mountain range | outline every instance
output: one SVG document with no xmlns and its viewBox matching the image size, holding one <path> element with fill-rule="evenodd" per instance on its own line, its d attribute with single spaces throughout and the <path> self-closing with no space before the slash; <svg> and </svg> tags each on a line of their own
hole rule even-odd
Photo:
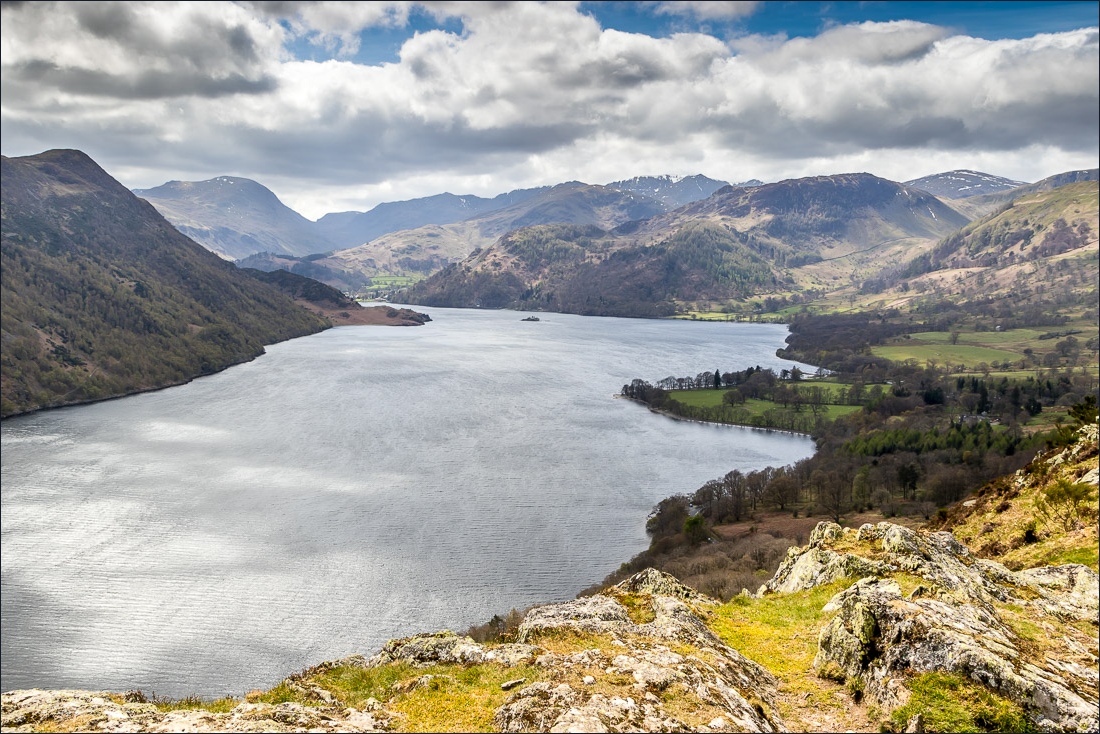
<svg viewBox="0 0 1100 734">
<path fill-rule="evenodd" d="M 969 220 L 932 195 L 866 173 L 792 180 L 746 188 L 725 186 L 710 197 L 664 213 L 611 228 L 557 224 L 516 230 L 408 290 L 407 301 L 426 305 L 503 307 L 550 310 L 602 315 L 670 315 L 692 302 L 725 302 L 761 294 L 810 289 L 835 289 L 841 278 L 874 271 L 905 253 L 922 252 Z"/>
<path fill-rule="evenodd" d="M 431 229 L 507 210 L 502 216 L 477 225 L 478 231 L 502 233 L 494 222 L 515 220 L 528 223 L 571 216 L 579 223 L 603 221 L 602 217 L 617 220 L 620 216 L 581 211 L 591 203 L 591 192 L 581 193 L 576 204 L 565 201 L 570 191 L 587 185 L 576 182 L 511 191 L 491 198 L 447 193 L 403 201 L 383 203 L 366 212 L 351 211 L 330 213 L 313 222 L 284 205 L 273 192 L 257 182 L 245 178 L 223 176 L 200 182 L 172 181 L 154 188 L 133 190 L 152 204 L 182 232 L 227 259 L 239 260 L 255 254 L 293 258 L 358 247 L 395 232 L 426 230 L 411 237 L 404 247 L 438 231 Z M 625 194 L 624 200 L 643 207 L 629 212 L 627 216 L 670 209 L 707 196 L 728 183 L 699 175 L 683 177 L 645 176 L 612 183 L 602 188 Z M 457 241 L 470 241 L 469 228 L 459 227 L 439 235 Z M 395 248 L 392 242 L 382 246 L 381 251 Z M 434 263 L 429 253 L 422 260 Z M 607 200 L 595 206 L 608 206 Z M 473 248 L 464 248 L 463 256 Z M 741 185 L 760 183 L 754 180 Z"/>
<path fill-rule="evenodd" d="M 164 211 L 181 211 L 184 190 L 194 198 L 189 210 L 208 217 L 205 233 L 225 232 L 248 224 L 247 211 L 264 212 L 258 233 L 268 235 L 282 221 L 313 226 L 312 238 L 240 257 L 238 265 L 267 271 L 282 269 L 322 281 L 347 292 L 424 281 L 399 297 L 423 305 L 499 306 L 627 315 L 664 315 L 697 307 L 741 310 L 746 300 L 759 296 L 794 303 L 846 288 L 866 293 L 897 286 L 900 273 L 914 271 L 939 242 L 969 223 L 992 214 L 1017 198 L 1077 181 L 1096 181 L 1096 170 L 1072 171 L 1031 184 L 961 168 L 900 184 L 866 174 L 819 176 L 764 184 L 752 180 L 733 185 L 703 176 L 641 176 L 600 186 L 577 182 L 514 191 L 492 198 L 448 194 L 380 205 L 369 212 L 330 213 L 313 224 L 298 216 L 275 216 L 277 197 L 269 191 L 256 197 L 267 207 L 225 206 L 227 187 L 240 193 L 264 187 L 225 177 L 183 188 L 173 184 L 175 196 Z M 331 248 L 303 255 L 301 242 L 316 242 L 323 237 Z M 239 231 L 235 241 L 258 240 L 259 234 Z M 353 247 L 337 247 L 361 238 L 370 239 Z M 293 239 L 295 230 L 286 226 L 282 239 Z M 220 219 L 210 213 L 221 206 Z"/>
</svg>

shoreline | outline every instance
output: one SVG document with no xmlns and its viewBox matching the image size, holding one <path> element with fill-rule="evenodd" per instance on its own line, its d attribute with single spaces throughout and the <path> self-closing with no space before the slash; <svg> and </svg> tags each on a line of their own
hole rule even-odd
<svg viewBox="0 0 1100 734">
<path fill-rule="evenodd" d="M 740 423 L 730 423 L 688 418 L 654 407 L 641 400 L 618 394 L 612 396 L 617 399 L 623 399 L 643 405 L 651 412 L 678 421 L 718 426 L 724 426 L 753 429 L 770 433 L 781 433 L 812 438 L 811 433 L 779 428 Z"/>
</svg>

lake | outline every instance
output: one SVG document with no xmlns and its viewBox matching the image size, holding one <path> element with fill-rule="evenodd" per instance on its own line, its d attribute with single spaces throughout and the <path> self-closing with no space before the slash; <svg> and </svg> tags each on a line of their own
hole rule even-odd
<svg viewBox="0 0 1100 734">
<path fill-rule="evenodd" d="M 791 367 L 773 354 L 788 333 L 781 325 L 616 319 L 542 313 L 534 323 L 511 311 L 427 309 L 434 321 L 422 327 L 343 327 L 268 347 L 266 356 L 168 390 L 8 419 L 2 426 L 2 637 L 2 688 L 134 689 L 175 697 L 241 695 L 322 660 L 374 652 L 389 638 L 446 628 L 461 631 L 500 612 L 571 598 L 647 546 L 644 521 L 656 502 L 728 472 L 789 464 L 813 453 L 809 438 L 776 432 L 676 421 L 614 396 L 634 376 L 649 380 L 752 366 Z"/>
</svg>

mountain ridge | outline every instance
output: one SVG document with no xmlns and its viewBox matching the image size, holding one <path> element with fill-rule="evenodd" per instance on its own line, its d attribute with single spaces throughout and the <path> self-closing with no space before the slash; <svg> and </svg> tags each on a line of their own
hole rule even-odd
<svg viewBox="0 0 1100 734">
<path fill-rule="evenodd" d="M 1001 192 L 1027 185 L 1028 183 L 969 169 L 958 169 L 934 174 L 903 182 L 907 186 L 922 190 L 951 200 L 969 198 L 975 196 Z"/>
</svg>

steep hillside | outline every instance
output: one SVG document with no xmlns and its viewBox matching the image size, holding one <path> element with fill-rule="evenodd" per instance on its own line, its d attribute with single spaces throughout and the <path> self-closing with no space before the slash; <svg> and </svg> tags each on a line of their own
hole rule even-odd
<svg viewBox="0 0 1100 734">
<path fill-rule="evenodd" d="M 671 209 L 702 199 L 706 198 L 722 187 L 731 185 L 727 182 L 715 180 L 702 175 L 680 177 L 664 176 L 640 176 L 607 184 L 608 188 L 639 194 L 659 201 Z M 760 184 L 757 180 L 749 185 Z"/>
<path fill-rule="evenodd" d="M 989 483 L 974 493 L 973 497 L 955 505 L 931 523 L 932 527 L 949 531 L 973 548 L 978 556 L 999 562 L 1014 570 L 1043 565 L 1079 563 L 1100 571 L 1100 539 L 1097 522 L 1100 511 L 1098 500 L 1098 455 L 1100 448 L 1094 401 L 1091 416 L 1079 429 L 1076 439 L 1066 445 L 1043 453 L 1022 470 Z"/>
<path fill-rule="evenodd" d="M 420 228 L 429 225 L 441 225 L 453 223 L 522 202 L 544 192 L 548 187 L 512 191 L 492 198 L 446 193 L 404 201 L 383 203 L 366 212 L 347 212 L 328 214 L 317 221 L 317 230 L 331 241 L 335 249 L 351 248 L 368 242 L 389 233 Z"/>
<path fill-rule="evenodd" d="M 988 194 L 994 194 L 1027 185 L 1027 182 L 1017 181 L 972 170 L 961 169 L 931 175 L 905 182 L 906 186 L 928 192 L 934 195 L 953 200 Z"/>
<path fill-rule="evenodd" d="M 1016 305 L 1060 303 L 1064 307 L 1096 305 L 1097 279 L 1100 273 L 1098 234 L 1100 227 L 1100 185 L 1095 180 L 1024 194 L 1001 206 L 999 210 L 962 228 L 901 268 L 889 271 L 878 287 L 886 295 L 894 295 L 902 302 L 918 298 L 948 299 L 962 304 L 974 299 L 1011 298 Z"/>
<path fill-rule="evenodd" d="M 80 151 L 56 150 L 29 157 L 2 159 L 3 186 L 2 201 L 2 341 L 0 392 L 3 416 L 40 408 L 88 401 L 179 383 L 260 355 L 264 345 L 321 330 L 329 324 L 177 232 L 152 206 L 134 196 Z"/>
<path fill-rule="evenodd" d="M 512 230 L 527 226 L 556 223 L 591 225 L 606 229 L 664 211 L 666 207 L 654 199 L 601 186 L 572 182 L 555 186 L 517 203 L 458 222 L 442 225 L 432 225 L 383 235 L 361 246 L 335 252 L 330 257 L 314 261 L 315 265 L 347 273 L 344 280 L 382 275 L 425 277 L 467 256 L 475 250 L 489 246 L 502 235 Z"/>
<path fill-rule="evenodd" d="M 200 182 L 172 181 L 156 188 L 134 190 L 136 195 L 148 201 L 181 232 L 211 250 L 228 259 L 238 259 L 257 252 L 270 252 L 291 255 L 305 255 L 332 250 L 335 246 L 314 223 L 284 205 L 269 189 L 250 179 L 224 176 Z"/>
<path fill-rule="evenodd" d="M 722 306 L 750 296 L 804 289 L 833 289 L 925 249 L 966 223 L 966 218 L 933 196 L 864 173 L 794 180 L 748 188 L 725 187 L 710 197 L 666 213 L 620 225 L 609 233 L 573 232 L 587 241 L 568 242 L 569 231 L 540 232 L 529 236 L 515 233 L 413 288 L 409 300 L 432 305 L 503 305 L 619 315 L 669 314 L 699 303 Z M 513 250 L 516 239 L 532 241 L 520 258 Z M 586 252 L 559 263 L 569 246 Z M 548 270 L 542 262 L 549 259 L 559 266 Z M 548 255 L 535 254 L 537 247 L 550 248 Z"/>
</svg>

